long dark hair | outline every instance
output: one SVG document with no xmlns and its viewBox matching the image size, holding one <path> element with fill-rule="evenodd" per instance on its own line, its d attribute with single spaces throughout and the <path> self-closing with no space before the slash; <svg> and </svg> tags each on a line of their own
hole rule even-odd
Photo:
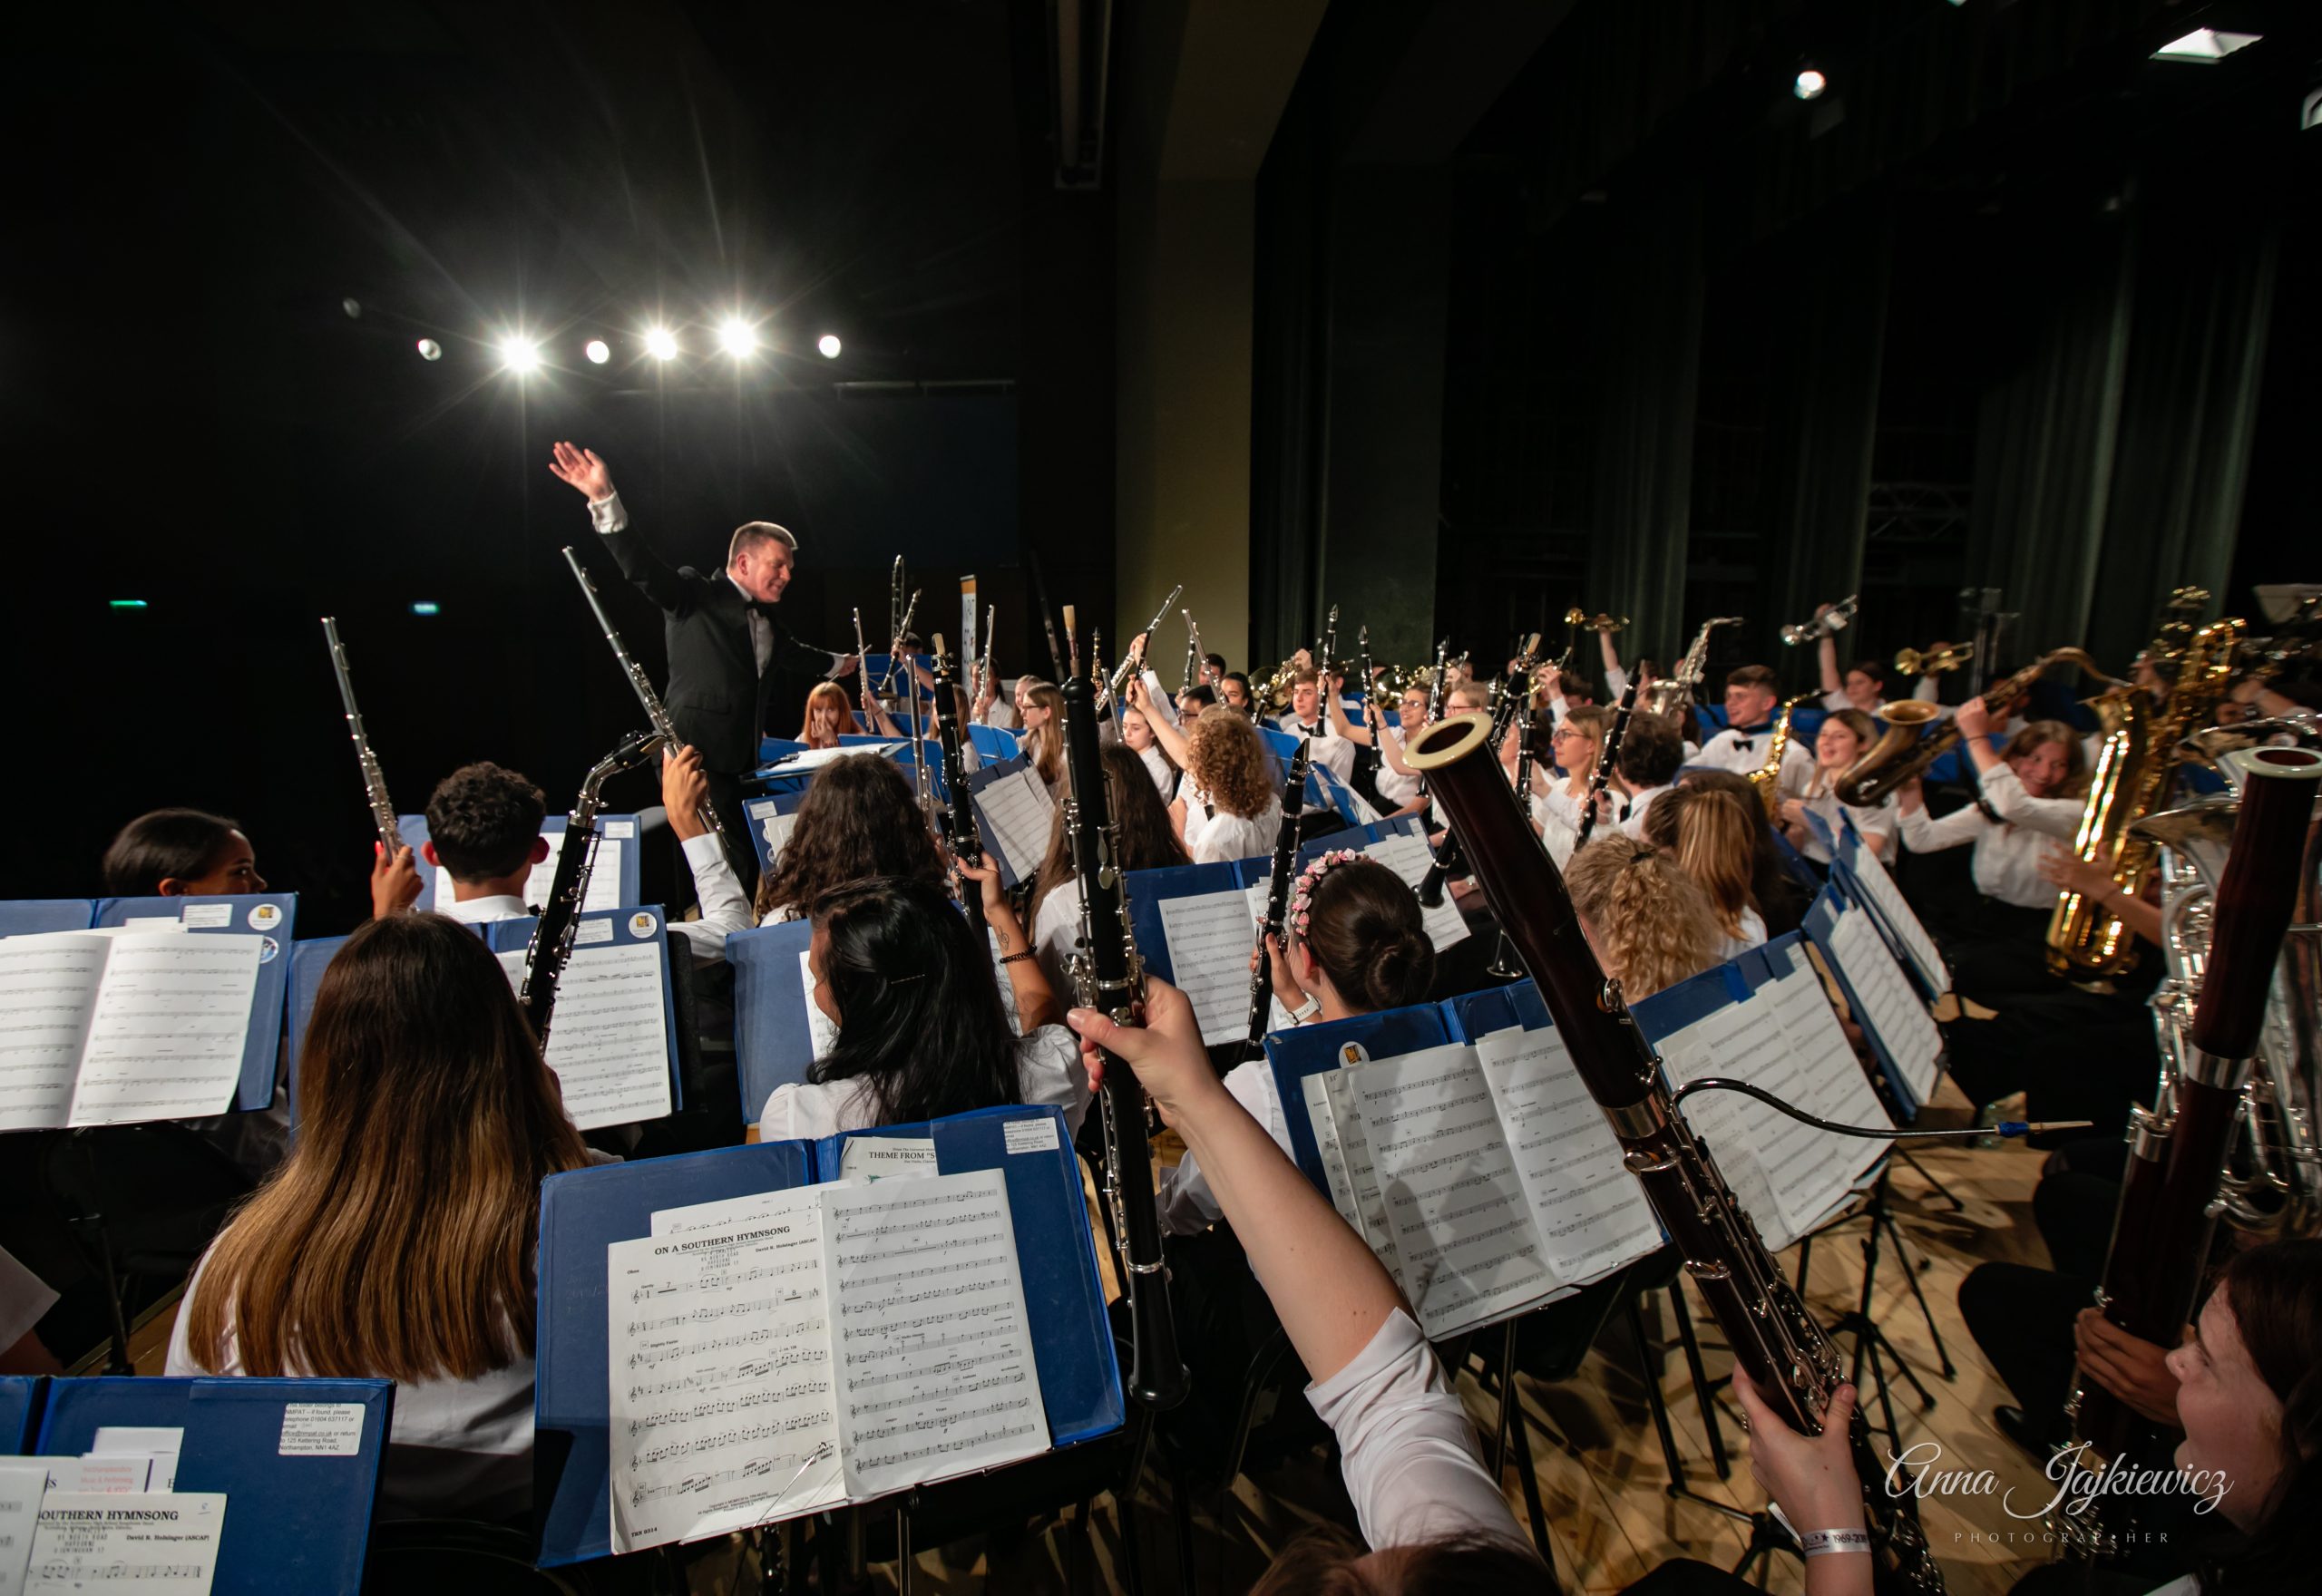
<svg viewBox="0 0 2322 1596">
<path fill-rule="evenodd" d="M 2225 1293 L 2241 1341 L 2261 1377 L 2282 1403 L 2280 1472 L 2258 1528 L 2239 1549 L 2202 1565 L 2198 1576 L 2204 1596 L 2229 1591 L 2234 1596 L 2310 1591 L 2317 1560 L 2322 1556 L 2322 1240 L 2278 1241 L 2238 1253 L 2228 1265 L 2216 1289 Z"/>
<path fill-rule="evenodd" d="M 1319 966 L 1348 1005 L 1369 1012 L 1424 1002 L 1433 983 L 1436 959 L 1413 890 L 1390 869 L 1373 860 L 1359 859 L 1332 866 L 1322 873 L 1309 894 L 1306 927 L 1293 933 L 1294 940 L 1312 951 Z"/>
<path fill-rule="evenodd" d="M 1191 863 L 1190 858 L 1176 836 L 1147 767 L 1137 753 L 1119 744 L 1106 744 L 1100 750 L 1110 813 L 1114 821 L 1119 846 L 1118 863 L 1125 871 Z M 1029 919 L 1037 919 L 1040 905 L 1049 893 L 1075 874 L 1064 825 L 1064 807 L 1059 803 L 1052 813 L 1051 832 L 1027 912 Z"/>
<path fill-rule="evenodd" d="M 106 896 L 131 897 L 156 895 L 163 879 L 190 880 L 203 876 L 239 827 L 232 819 L 190 808 L 164 808 L 141 815 L 123 827 L 107 849 L 100 870 Z"/>
<path fill-rule="evenodd" d="M 1765 920 L 1770 939 L 1798 929 L 1811 901 L 1804 887 L 1790 873 L 1755 786 L 1745 776 L 1730 771 L 1698 768 L 1685 773 L 1679 785 L 1725 793 L 1742 802 L 1752 816 L 1751 894 Z M 1654 810 L 1647 810 L 1647 822 L 1651 822 Z"/>
<path fill-rule="evenodd" d="M 826 936 L 824 972 L 842 1017 L 836 1042 L 809 1073 L 815 1082 L 860 1079 L 871 1093 L 877 1124 L 903 1124 L 1022 1101 L 1014 1040 L 1000 998 L 988 948 L 971 931 L 940 884 L 919 879 L 883 878 L 854 882 L 824 897 L 812 906 L 815 926 Z"/>
<path fill-rule="evenodd" d="M 941 883 L 944 871 L 932 833 L 899 765 L 881 753 L 845 755 L 828 764 L 813 780 L 786 842 L 773 869 L 760 881 L 755 907 L 760 920 L 786 905 L 804 911 L 824 895 L 852 881 L 882 876 L 908 877 Z"/>
</svg>

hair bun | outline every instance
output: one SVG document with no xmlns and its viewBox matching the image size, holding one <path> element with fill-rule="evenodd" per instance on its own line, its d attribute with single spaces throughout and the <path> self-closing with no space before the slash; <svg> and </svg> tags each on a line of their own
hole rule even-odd
<svg viewBox="0 0 2322 1596">
<path fill-rule="evenodd" d="M 1364 979 L 1366 995 L 1373 1009 L 1403 1007 L 1424 1001 L 1433 985 L 1435 957 L 1431 940 L 1423 929 L 1404 931 L 1381 942 L 1373 951 Z"/>
</svg>

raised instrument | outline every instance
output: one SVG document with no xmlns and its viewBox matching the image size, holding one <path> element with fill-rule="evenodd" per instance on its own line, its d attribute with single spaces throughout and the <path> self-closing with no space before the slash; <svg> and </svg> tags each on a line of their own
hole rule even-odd
<svg viewBox="0 0 2322 1596">
<path fill-rule="evenodd" d="M 1201 667 L 1201 652 L 1198 630 L 1188 608 L 1180 611 L 1186 625 L 1188 636 L 1185 658 L 1181 682 L 1180 695 L 1190 692 L 1200 678 L 1197 675 Z"/>
<path fill-rule="evenodd" d="M 1591 777 L 1575 841 L 1575 853 L 1586 845 L 1595 823 L 1596 814 L 1615 771 L 1617 755 L 1634 712 L 1638 695 L 1638 683 L 1632 677 L 1620 698 L 1613 720 L 1604 738 L 1595 769 Z"/>
<path fill-rule="evenodd" d="M 2110 692 L 2093 703 L 2105 735 L 2073 847 L 2081 859 L 2103 868 L 2116 888 L 2132 895 L 2142 892 L 2157 862 L 2157 845 L 2135 834 L 2132 822 L 2163 810 L 2176 782 L 2182 740 L 2195 729 L 2210 725 L 2229 684 L 2243 623 L 2228 618 L 2200 628 L 2170 656 L 2176 679 L 2157 713 L 2144 689 L 2132 686 Z M 2101 900 L 2067 890 L 2059 893 L 2045 936 L 2047 966 L 2053 972 L 2074 979 L 2126 973 L 2139 959 L 2134 936 Z"/>
<path fill-rule="evenodd" d="M 1712 618 L 1702 624 L 1673 676 L 1655 680 L 1644 692 L 1644 703 L 1648 711 L 1670 716 L 1692 710 L 1700 686 L 1705 676 L 1708 652 L 1712 633 L 1718 628 L 1742 624 L 1744 617 Z"/>
<path fill-rule="evenodd" d="M 1181 583 L 1174 588 L 1146 626 L 1135 638 L 1107 684 L 1107 696 L 1117 700 L 1125 690 L 1127 681 L 1141 670 L 1145 661 L 1151 633 L 1161 624 L 1169 608 L 1174 608 L 1184 589 Z"/>
<path fill-rule="evenodd" d="M 1519 657 L 1512 663 L 1509 676 L 1496 683 L 1492 706 L 1488 720 L 1488 743 L 1496 760 L 1518 708 L 1528 706 L 1529 693 L 1524 689 L 1507 690 L 1510 682 L 1527 681 L 1530 665 L 1537 653 L 1541 634 L 1531 633 Z M 1440 904 L 1447 881 L 1464 878 L 1469 871 L 1456 827 L 1447 821 L 1443 841 L 1435 850 L 1432 862 L 1414 891 L 1423 907 L 1433 908 Z"/>
<path fill-rule="evenodd" d="M 1324 632 L 1312 656 L 1312 665 L 1327 689 L 1327 679 L 1335 652 L 1335 641 L 1339 613 L 1338 607 L 1334 604 L 1329 607 Z"/>
<path fill-rule="evenodd" d="M 934 634 L 933 642 L 935 687 L 930 709 L 937 728 L 945 787 L 950 797 L 945 840 L 955 861 L 980 866 L 983 858 L 981 839 L 977 831 L 950 669 L 942 634 Z M 962 882 L 961 900 L 965 916 L 979 942 L 984 939 L 986 925 L 981 893 L 971 882 Z"/>
<path fill-rule="evenodd" d="M 1887 727 L 1878 741 L 1832 782 L 1832 792 L 1844 804 L 1874 807 L 1958 743 L 1961 735 L 1955 721 L 1945 715 L 1940 705 L 1907 698 L 1887 702 L 1877 713 Z M 1985 701 L 1995 706 L 2020 697 L 2038 677 L 2058 664 L 2072 663 L 2112 688 L 2127 686 L 2103 674 L 2085 650 L 2070 647 L 2056 648 L 1986 689 Z"/>
<path fill-rule="evenodd" d="M 991 673 L 991 651 L 995 638 L 996 604 L 986 608 L 983 652 L 980 660 L 973 662 L 973 678 L 971 684 L 971 706 L 980 703 L 984 694 L 996 686 Z"/>
<path fill-rule="evenodd" d="M 1287 769 L 1281 801 L 1282 814 L 1273 852 L 1266 912 L 1257 938 L 1257 956 L 1252 977 L 1248 1019 L 1243 1056 L 1246 1060 L 1262 1056 L 1273 996 L 1273 973 L 1267 949 L 1269 941 L 1283 937 L 1298 843 L 1299 822 L 1312 757 L 1312 740 L 1302 736 Z"/>
<path fill-rule="evenodd" d="M 1756 791 L 1770 822 L 1775 819 L 1779 813 L 1781 772 L 1791 735 L 1792 721 L 1796 708 L 1822 696 L 1818 692 L 1808 692 L 1784 701 L 1770 735 L 1767 759 L 1758 769 L 1749 773 L 1747 778 Z"/>
<path fill-rule="evenodd" d="M 1060 684 L 1067 675 L 1065 657 L 1059 651 L 1054 623 L 1043 578 L 1041 563 L 1036 550 L 1027 549 L 1027 557 L 1052 667 L 1052 679 Z"/>
<path fill-rule="evenodd" d="M 868 668 L 868 653 L 859 606 L 853 608 L 853 621 L 858 664 L 858 675 L 864 715 L 870 714 L 870 706 L 874 701 L 872 684 Z"/>
<path fill-rule="evenodd" d="M 352 684 L 346 657 L 333 618 L 325 616 L 322 620 L 348 729 L 356 748 L 368 803 L 383 856 L 390 863 L 405 845 L 400 834 L 399 822 L 378 762 L 369 744 Z"/>
<path fill-rule="evenodd" d="M 1805 622 L 1783 626 L 1780 630 L 1781 641 L 1787 646 L 1797 646 L 1831 637 L 1849 625 L 1859 609 L 1859 594 L 1851 596 Z"/>
<path fill-rule="evenodd" d="M 918 595 L 912 591 L 908 608 L 905 602 L 906 572 L 903 556 L 897 554 L 891 568 L 889 633 L 897 640 L 890 648 L 887 667 L 878 684 L 878 695 L 883 697 L 892 691 L 894 674 L 902 650 L 900 640 L 909 630 Z"/>
<path fill-rule="evenodd" d="M 1923 651 L 1907 647 L 1898 651 L 1894 659 L 1895 669 L 1907 676 L 1930 676 L 1949 672 L 1970 663 L 1976 654 L 1974 643 L 1963 643 Z"/>
<path fill-rule="evenodd" d="M 1487 744 L 1488 726 L 1478 719 L 1454 719 L 1417 733 L 1406 759 L 1426 775 L 1470 850 L 1477 878 L 1544 1000 L 1580 1079 L 1604 1113 L 1657 1218 L 1677 1246 L 1742 1367 L 1775 1411 L 1801 1433 L 1818 1433 L 1831 1394 L 1847 1377 L 1840 1353 L 1777 1266 L 1705 1147 L 1679 1116 L 1657 1059 L 1629 1016 L 1616 982 L 1607 978 L 1587 940 L 1559 873 L 1525 821 Z M 1874 1454 L 1859 1406 L 1853 1420 L 1852 1447 L 1874 1540 L 1874 1583 L 1881 1591 L 1939 1592 L 1942 1580 L 1917 1520 L 1915 1494 L 1888 1490 L 1888 1466 Z"/>
<path fill-rule="evenodd" d="M 2109 1320 L 2132 1335 L 2164 1347 L 2177 1346 L 2206 1272 L 2224 1171 L 2253 1056 L 2259 1047 L 2278 961 L 2299 892 L 2302 872 L 2289 866 L 2304 855 L 2317 790 L 2322 790 L 2322 754 L 2304 748 L 2262 747 L 2229 754 L 2221 764 L 2240 794 L 2229 852 L 2211 891 L 2206 951 L 2191 994 L 2167 982 L 2155 997 L 2155 1016 L 2164 1067 L 2152 1109 L 2132 1109 L 2128 1161 L 2112 1241 L 2095 1301 Z M 2118 1461 L 2138 1444 L 2146 1422 L 2093 1382 L 2082 1384 L 2068 1406 L 2076 1437 L 2107 1460 Z M 2126 1524 L 2124 1499 L 2107 1494 L 2098 1525 L 2082 1527 L 2075 1544 L 2101 1553 Z"/>
<path fill-rule="evenodd" d="M 1430 724 L 1441 719 L 1445 699 L 1449 640 L 1448 637 L 1439 643 L 1429 684 L 1427 721 Z"/>
<path fill-rule="evenodd" d="M 1068 783 L 1064 825 L 1081 897 L 1077 950 L 1069 963 L 1079 1006 L 1098 1009 L 1120 1026 L 1143 1023 L 1144 971 L 1136 944 L 1098 744 L 1092 684 L 1076 674 L 1064 683 L 1064 756 Z M 1146 1095 L 1127 1061 L 1105 1052 L 1100 1101 L 1105 1153 L 1104 1182 L 1129 1313 L 1132 1356 L 1127 1388 L 1132 1398 L 1157 1411 L 1176 1406 L 1188 1393 L 1190 1376 L 1178 1352 L 1152 1183 L 1152 1158 L 1146 1123 Z"/>
<path fill-rule="evenodd" d="M 561 550 L 606 638 L 647 715 L 650 728 L 672 752 L 685 744 L 644 668 L 631 657 L 573 548 L 567 546 Z M 731 853 L 732 846 L 713 802 L 705 797 L 697 813 L 704 826 Z"/>
<path fill-rule="evenodd" d="M 561 976 L 571 956 L 600 839 L 598 820 L 602 785 L 610 778 L 651 762 L 668 744 L 667 735 L 656 730 L 632 732 L 587 773 L 571 810 L 560 847 L 549 896 L 527 948 L 518 997 L 544 1058 Z"/>
</svg>

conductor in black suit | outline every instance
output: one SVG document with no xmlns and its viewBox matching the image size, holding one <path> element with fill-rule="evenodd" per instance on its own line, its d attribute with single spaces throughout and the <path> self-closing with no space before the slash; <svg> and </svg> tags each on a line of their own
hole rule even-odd
<svg viewBox="0 0 2322 1596">
<path fill-rule="evenodd" d="M 733 862 L 746 891 L 754 890 L 758 869 L 740 800 L 740 779 L 756 769 L 769 688 L 776 668 L 839 679 L 856 667 L 855 657 L 812 647 L 792 636 L 773 613 L 794 573 L 798 540 L 787 529 L 769 521 L 748 521 L 734 531 L 724 571 L 707 576 L 689 567 L 672 569 L 653 553 L 630 526 L 605 462 L 592 452 L 560 441 L 553 445 L 553 473 L 587 497 L 595 528 L 627 578 L 663 611 L 669 670 L 663 698 L 679 736 L 700 752 L 710 794 L 727 832 Z"/>
</svg>

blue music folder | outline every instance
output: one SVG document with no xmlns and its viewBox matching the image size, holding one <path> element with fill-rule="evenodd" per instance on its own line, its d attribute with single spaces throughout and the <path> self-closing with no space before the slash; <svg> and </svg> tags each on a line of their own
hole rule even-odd
<svg viewBox="0 0 2322 1596">
<path fill-rule="evenodd" d="M 1020 752 L 1019 735 L 1009 729 L 972 722 L 967 726 L 968 736 L 981 761 L 988 764 L 1016 758 Z"/>
<path fill-rule="evenodd" d="M 1132 938 L 1147 971 L 1179 985 L 1159 906 L 1163 900 L 1223 892 L 1240 893 L 1247 880 L 1263 881 L 1266 872 L 1266 860 L 1166 867 L 1127 872 L 1122 881 L 1130 909 Z M 1244 865 L 1255 864 L 1256 876 L 1244 877 Z"/>
<path fill-rule="evenodd" d="M 1328 1195 L 1330 1190 L 1309 1119 L 1303 1108 L 1303 1080 L 1306 1076 L 1377 1058 L 1400 1056 L 1452 1042 L 1440 1006 L 1428 1004 L 1354 1016 L 1338 1021 L 1310 1024 L 1268 1034 L 1263 1040 L 1267 1066 L 1272 1070 L 1284 1124 L 1290 1132 L 1293 1156 L 1318 1190 Z"/>
<path fill-rule="evenodd" d="M 41 1376 L 0 1376 L 0 1455 L 19 1455 L 28 1454 L 34 1445 L 45 1398 L 49 1377 Z"/>
<path fill-rule="evenodd" d="M 359 1588 L 393 1413 L 394 1382 L 376 1379 L 303 1379 L 206 1377 L 65 1378 L 50 1380 L 37 1454 L 52 1457 L 78 1456 L 93 1448 L 99 1427 L 161 1427 L 183 1431 L 174 1487 L 179 1493 L 222 1493 L 228 1498 L 211 1596 L 275 1596 L 283 1591 L 351 1591 Z"/>
<path fill-rule="evenodd" d="M 745 799 L 743 805 L 752 844 L 758 857 L 761 875 L 773 872 L 779 852 L 776 838 L 779 833 L 786 839 L 787 817 L 794 815 L 805 800 L 806 784 L 802 783 L 795 787 Z"/>
<path fill-rule="evenodd" d="M 640 902 L 641 888 L 639 829 L 637 815 L 608 813 L 598 816 L 600 851 L 590 883 L 590 898 L 603 907 L 635 907 Z M 437 910 L 438 869 L 426 861 L 422 850 L 431 838 L 424 813 L 398 816 L 400 832 L 415 852 L 415 866 L 424 885 L 414 907 L 424 912 Z M 544 906 L 569 817 L 551 813 L 542 819 L 541 831 L 551 848 L 548 859 L 536 867 L 526 895 L 527 901 L 533 909 Z M 617 864 L 603 844 L 620 842 Z M 609 903 L 603 900 L 608 883 L 616 894 Z"/>
<path fill-rule="evenodd" d="M 94 923 L 95 901 L 91 900 L 0 900 L 0 937 L 89 929 Z"/>
<path fill-rule="evenodd" d="M 654 949 L 662 1014 L 663 1063 L 668 1075 L 672 1113 L 685 1106 L 674 985 L 669 974 L 669 935 L 665 916 L 658 906 L 585 910 L 580 916 L 573 953 L 576 961 L 595 949 L 647 945 Z M 487 922 L 477 928 L 494 954 L 522 954 L 528 949 L 540 922 L 535 917 Z M 644 1123 L 640 1120 L 589 1119 L 581 1110 L 572 1110 L 574 1119 L 584 1130 L 619 1123 Z M 571 968 L 569 964 L 557 1010 L 561 1013 L 563 995 L 571 990 Z M 555 1047 L 555 1020 L 552 1015 L 550 1029 L 551 1062 Z"/>
<path fill-rule="evenodd" d="M 734 968 L 737 1073 L 744 1122 L 755 1124 L 776 1086 L 805 1082 L 815 1054 L 801 961 L 811 942 L 812 922 L 800 920 L 763 925 L 728 935 L 726 956 Z"/>
<path fill-rule="evenodd" d="M 192 934 L 257 934 L 262 938 L 259 966 L 252 999 L 235 1110 L 259 1111 L 271 1105 L 287 1003 L 297 907 L 296 893 L 103 899 L 96 901 L 96 926 L 117 927 L 141 918 L 179 921 Z"/>
</svg>

